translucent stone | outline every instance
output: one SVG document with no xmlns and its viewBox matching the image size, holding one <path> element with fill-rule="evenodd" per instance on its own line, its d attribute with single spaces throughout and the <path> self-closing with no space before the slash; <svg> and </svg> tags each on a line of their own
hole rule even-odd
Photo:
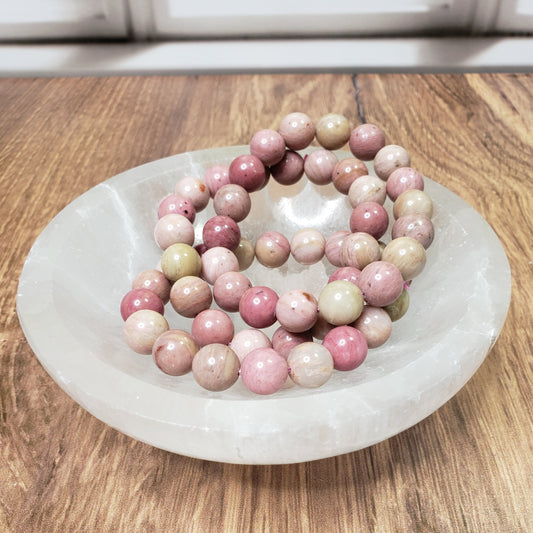
<svg viewBox="0 0 533 533">
<path fill-rule="evenodd" d="M 191 373 L 175 378 L 160 371 L 149 357 L 134 353 L 123 340 L 119 304 L 136 274 L 157 264 L 162 252 L 152 238 L 159 202 L 182 176 L 201 175 L 214 164 L 228 165 L 237 155 L 248 152 L 247 145 L 181 154 L 135 168 L 94 187 L 62 210 L 40 235 L 29 254 L 18 284 L 17 309 L 22 327 L 36 356 L 60 387 L 96 417 L 115 428 L 146 443 L 184 455 L 218 461 L 251 464 L 275 464 L 308 461 L 350 452 L 375 444 L 418 423 L 454 396 L 477 370 L 497 338 L 506 318 L 510 295 L 510 268 L 501 244 L 488 223 L 461 198 L 427 177 L 424 189 L 434 203 L 435 240 L 427 251 L 427 265 L 410 288 L 410 307 L 385 344 L 373 350 L 360 367 L 350 372 L 335 372 L 319 389 L 285 388 L 268 397 L 255 396 L 239 381 L 223 392 L 210 392 L 199 387 Z M 253 195 L 251 214 L 241 224 L 244 235 L 253 241 L 268 228 L 290 236 L 303 227 L 315 227 L 326 237 L 346 227 L 352 208 L 333 186 L 315 186 L 304 177 L 290 188 L 273 181 Z M 271 286 L 279 295 L 294 287 L 303 287 L 316 297 L 336 268 L 325 259 L 306 268 L 290 258 L 280 269 L 268 269 L 255 260 L 245 273 L 253 284 Z M 171 312 L 164 313 L 173 329 L 190 330 L 190 320 Z M 194 220 L 199 243 L 203 223 L 215 214 L 211 202 Z M 233 321 L 237 332 L 247 327 L 237 314 Z M 392 207 L 388 199 L 385 206 L 390 216 Z M 270 336 L 277 327 L 265 330 Z"/>
</svg>

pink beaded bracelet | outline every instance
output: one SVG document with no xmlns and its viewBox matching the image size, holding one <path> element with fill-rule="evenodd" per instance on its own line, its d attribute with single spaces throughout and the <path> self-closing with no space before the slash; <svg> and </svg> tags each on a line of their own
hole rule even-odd
<svg viewBox="0 0 533 533">
<path fill-rule="evenodd" d="M 251 137 L 250 153 L 237 156 L 228 167 L 219 164 L 206 169 L 202 179 L 191 177 L 180 179 L 173 192 L 160 201 L 154 238 L 163 251 L 160 268 L 139 272 L 121 303 L 125 342 L 137 353 L 151 354 L 157 367 L 170 376 L 180 376 L 192 371 L 195 380 L 208 391 L 224 391 L 233 385 L 240 375 L 247 389 L 258 394 L 270 394 L 295 383 L 311 389 L 323 385 L 335 371 L 351 371 L 363 364 L 369 349 L 380 347 L 391 335 L 392 323 L 404 315 L 409 305 L 408 286 L 426 265 L 426 252 L 434 237 L 432 200 L 425 194 L 422 174 L 410 167 L 410 157 L 403 147 L 386 144 L 383 130 L 372 124 L 361 124 L 352 131 L 346 118 L 337 114 L 327 114 L 315 125 L 305 113 L 291 113 L 282 119 L 278 131 L 264 128 Z M 352 209 L 347 229 L 337 231 L 326 238 L 314 228 L 302 228 L 289 239 L 277 231 L 265 231 L 254 244 L 242 237 L 238 223 L 246 219 L 253 205 L 250 194 L 266 186 L 270 177 L 282 185 L 293 185 L 304 175 L 317 186 L 332 183 L 339 192 L 346 195 Z M 325 258 L 337 268 L 317 297 L 302 289 L 292 289 L 280 295 L 267 286 L 254 286 L 242 272 L 256 259 L 267 268 L 279 268 L 291 258 L 306 266 Z M 170 329 L 163 313 L 168 301 L 178 314 L 193 319 L 190 332 Z M 202 227 L 203 242 L 194 246 L 196 214 L 212 199 L 215 213 Z M 383 205 L 387 197 L 394 202 L 391 240 L 387 245 L 380 241 L 389 226 L 389 216 Z M 249 328 L 236 332 L 229 313 L 238 312 Z M 353 156 L 339 161 L 333 151 L 348 143 Z M 304 157 L 297 152 L 308 147 L 315 137 L 320 146 Z M 277 321 L 280 325 L 270 340 L 261 329 L 271 327 Z M 364 161 L 374 160 L 375 175 L 369 175 Z"/>
</svg>

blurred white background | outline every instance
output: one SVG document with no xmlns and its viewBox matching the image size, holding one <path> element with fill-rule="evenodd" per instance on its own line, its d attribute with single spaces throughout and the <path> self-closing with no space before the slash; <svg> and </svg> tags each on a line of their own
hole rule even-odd
<svg viewBox="0 0 533 533">
<path fill-rule="evenodd" d="M 268 2 L 199 0 L 4 0 L 0 5 L 0 75 L 63 74 L 142 72 L 222 72 L 312 70 L 529 70 L 533 61 L 533 0 L 330 0 L 322 2 L 272 0 Z"/>
</svg>

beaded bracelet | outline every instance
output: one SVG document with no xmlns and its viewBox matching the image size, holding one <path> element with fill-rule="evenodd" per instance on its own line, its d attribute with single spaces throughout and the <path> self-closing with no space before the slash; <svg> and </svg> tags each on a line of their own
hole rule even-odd
<svg viewBox="0 0 533 533">
<path fill-rule="evenodd" d="M 409 302 L 408 289 L 412 279 L 422 272 L 426 262 L 426 250 L 433 241 L 432 202 L 425 192 L 422 174 L 410 167 L 410 157 L 403 147 L 386 143 L 383 131 L 374 124 L 362 124 L 351 130 L 345 116 L 328 113 L 315 125 L 305 113 L 292 113 L 283 118 L 278 130 L 262 129 L 251 138 L 250 153 L 237 156 L 228 167 L 219 165 L 208 168 L 201 179 L 190 177 L 180 179 L 174 190 L 159 203 L 154 238 L 163 251 L 160 268 L 139 272 L 121 303 L 125 342 L 137 353 L 151 354 L 157 367 L 167 374 L 178 377 L 192 371 L 195 380 L 208 391 L 224 391 L 233 385 L 240 375 L 247 389 L 258 394 L 270 394 L 295 383 L 311 389 L 323 385 L 335 370 L 349 371 L 361 366 L 370 349 L 383 345 L 391 334 L 393 322 L 404 316 Z M 317 186 L 332 183 L 339 192 L 346 195 L 353 209 L 349 222 L 350 231 L 341 229 L 326 238 L 313 228 L 303 228 L 289 239 L 277 231 L 268 231 L 259 236 L 254 245 L 241 235 L 239 225 L 249 214 L 252 206 L 250 194 L 265 187 L 271 177 L 282 185 L 293 185 L 304 175 Z M 256 259 L 267 268 L 279 268 L 292 256 L 299 264 L 310 265 L 325 257 L 336 269 L 317 298 L 303 289 L 291 289 L 280 296 L 268 286 L 254 286 L 242 272 Z M 165 304 L 169 302 L 178 314 L 192 319 L 191 333 L 171 328 L 163 316 Z M 203 224 L 203 242 L 194 247 L 196 213 L 205 208 L 212 198 L 216 215 Z M 389 226 L 389 216 L 383 205 L 388 196 L 393 202 L 392 240 L 386 245 L 380 240 Z M 230 313 L 238 312 L 250 328 L 235 333 Z M 333 151 L 348 143 L 353 157 L 339 160 Z M 308 147 L 315 138 L 320 147 L 303 157 L 297 151 Z M 270 340 L 261 329 L 271 327 L 277 321 L 280 325 Z M 373 159 L 375 175 L 369 175 L 365 162 Z M 220 309 L 211 308 L 213 299 Z"/>
</svg>

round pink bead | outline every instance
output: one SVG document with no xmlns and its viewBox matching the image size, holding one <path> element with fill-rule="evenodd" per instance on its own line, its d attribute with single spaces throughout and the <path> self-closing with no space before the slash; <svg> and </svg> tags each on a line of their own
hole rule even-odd
<svg viewBox="0 0 533 533">
<path fill-rule="evenodd" d="M 191 326 L 191 334 L 200 346 L 204 346 L 212 343 L 229 344 L 234 336 L 234 326 L 230 317 L 223 311 L 215 309 L 206 309 L 198 314 L 194 319 Z"/>
<path fill-rule="evenodd" d="M 239 308 L 239 303 L 242 296 L 252 285 L 249 279 L 243 274 L 235 271 L 228 271 L 217 277 L 213 286 L 213 295 L 217 305 L 227 312 L 236 312 Z"/>
<path fill-rule="evenodd" d="M 238 260 L 234 253 L 228 249 L 220 246 L 216 246 L 207 250 L 202 254 L 201 259 L 202 277 L 209 283 L 213 285 L 222 274 L 229 272 L 239 272 L 239 265 Z"/>
<path fill-rule="evenodd" d="M 334 266 L 339 267 L 343 265 L 341 260 L 340 253 L 343 241 L 350 233 L 349 231 L 342 230 L 334 233 L 326 240 L 325 249 L 325 253 L 326 257 L 330 263 Z"/>
<path fill-rule="evenodd" d="M 324 346 L 320 344 L 312 342 L 305 342 L 294 347 L 289 354 L 287 361 L 290 369 L 290 376 L 293 381 L 302 387 L 311 388 L 315 388 L 320 386 L 327 382 L 331 376 L 333 369 L 333 359 L 328 349 Z"/>
<path fill-rule="evenodd" d="M 331 183 L 334 169 L 338 161 L 337 156 L 331 151 L 324 149 L 317 149 L 308 154 L 304 159 L 304 171 L 309 180 L 316 185 L 325 185 Z"/>
<path fill-rule="evenodd" d="M 369 348 L 376 348 L 384 344 L 389 338 L 392 332 L 392 321 L 388 312 L 384 308 L 366 305 L 358 318 L 352 325 L 364 334 Z"/>
<path fill-rule="evenodd" d="M 146 355 L 151 354 L 154 343 L 160 335 L 169 329 L 168 321 L 158 312 L 148 309 L 141 309 L 131 314 L 126 320 L 124 324 L 123 331 L 124 338 L 128 346 L 135 352 Z"/>
<path fill-rule="evenodd" d="M 381 259 L 381 249 L 377 240 L 371 235 L 365 232 L 356 232 L 347 236 L 342 243 L 340 257 L 343 265 L 362 269 L 370 263 Z"/>
<path fill-rule="evenodd" d="M 230 183 L 233 183 L 242 186 L 246 191 L 251 192 L 258 190 L 264 185 L 267 177 L 265 167 L 259 158 L 253 155 L 244 154 L 235 158 L 231 163 L 229 169 L 229 173 Z"/>
<path fill-rule="evenodd" d="M 160 270 L 150 269 L 149 270 L 141 271 L 134 279 L 132 283 L 132 289 L 147 289 L 153 292 L 160 297 L 163 303 L 165 304 L 169 301 L 171 286 L 169 281 Z"/>
<path fill-rule="evenodd" d="M 338 191 L 343 194 L 348 194 L 350 187 L 357 178 L 368 175 L 368 170 L 364 162 L 356 158 L 345 158 L 338 162 L 333 169 L 332 178 L 333 184 Z"/>
<path fill-rule="evenodd" d="M 375 176 L 370 176 L 368 175 L 359 177 L 352 183 L 348 192 L 349 201 L 352 207 L 355 207 L 363 202 L 370 201 L 384 205 L 387 196 L 386 187 L 386 182 Z"/>
<path fill-rule="evenodd" d="M 232 251 L 236 249 L 239 244 L 241 238 L 241 234 L 239 226 L 233 219 L 228 216 L 222 215 L 217 215 L 206 222 L 203 228 L 203 241 L 207 248 L 220 247 L 225 247 Z"/>
<path fill-rule="evenodd" d="M 179 214 L 172 213 L 165 215 L 157 221 L 154 230 L 154 237 L 160 248 L 164 250 L 173 244 L 180 243 L 184 243 L 190 245 L 194 243 L 195 236 L 193 224 L 187 218 Z"/>
<path fill-rule="evenodd" d="M 192 318 L 202 311 L 210 307 L 212 302 L 212 293 L 208 283 L 204 280 L 196 276 L 184 276 L 174 282 L 171 289 L 170 296 L 170 301 L 172 306 L 177 313 L 188 318 Z"/>
<path fill-rule="evenodd" d="M 213 200 L 214 211 L 219 215 L 230 216 L 235 222 L 239 222 L 245 219 L 248 215 L 251 209 L 251 198 L 247 191 L 239 185 L 233 184 L 228 184 L 221 187 L 216 193 Z"/>
<path fill-rule="evenodd" d="M 245 386 L 253 393 L 265 395 L 271 394 L 281 389 L 285 383 L 288 375 L 288 368 L 286 360 L 272 348 L 257 348 L 250 352 L 243 360 L 241 364 L 241 377 Z"/>
<path fill-rule="evenodd" d="M 364 161 L 372 160 L 378 151 L 385 146 L 385 135 L 382 129 L 375 125 L 370 123 L 365 123 L 356 127 L 351 133 L 349 141 L 349 147 L 351 152 L 358 158 Z"/>
<path fill-rule="evenodd" d="M 242 297 L 239 304 L 239 311 L 244 321 L 250 326 L 254 328 L 265 328 L 271 326 L 276 320 L 276 313 L 275 313 L 278 296 L 275 291 L 265 286 L 257 286 L 247 290 Z"/>
<path fill-rule="evenodd" d="M 222 186 L 230 183 L 229 178 L 229 167 L 224 165 L 214 165 L 206 170 L 203 177 L 203 180 L 209 191 L 211 197 L 213 197 L 219 189 Z"/>
<path fill-rule="evenodd" d="M 317 320 L 318 312 L 318 306 L 316 298 L 312 295 L 304 291 L 297 289 L 293 289 L 282 294 L 278 300 L 276 306 L 276 317 L 280 324 L 287 330 L 296 333 L 300 333 L 311 329 Z"/>
<path fill-rule="evenodd" d="M 120 307 L 121 315 L 124 321 L 132 314 L 137 311 L 143 309 L 148 309 L 164 315 L 164 305 L 162 299 L 154 292 L 148 289 L 142 288 L 133 289 L 126 294 L 122 299 Z"/>
<path fill-rule="evenodd" d="M 322 344 L 328 349 L 333 359 L 335 369 L 342 371 L 349 371 L 354 369 L 361 365 L 367 356 L 368 348 L 365 336 L 358 330 L 350 326 L 340 326 L 331 330 L 325 337 Z"/>
<path fill-rule="evenodd" d="M 395 201 L 402 192 L 412 189 L 424 190 L 424 183 L 423 176 L 416 170 L 410 167 L 400 167 L 392 172 L 388 178 L 386 184 L 386 191 L 391 200 Z"/>
<path fill-rule="evenodd" d="M 274 180 L 275 180 L 282 185 L 292 185 L 298 182 L 303 175 L 304 171 L 304 161 L 301 155 L 291 150 L 287 150 L 281 160 L 275 165 L 271 167 L 271 174 Z"/>
<path fill-rule="evenodd" d="M 171 194 L 164 198 L 160 203 L 158 209 L 158 218 L 162 218 L 165 215 L 172 213 L 179 214 L 185 216 L 190 222 L 194 222 L 196 213 L 196 211 L 191 201 L 183 197 L 178 196 L 174 194 Z"/>
<path fill-rule="evenodd" d="M 251 154 L 259 158 L 264 165 L 270 167 L 280 162 L 284 155 L 286 148 L 284 139 L 280 133 L 271 129 L 263 129 L 254 134 L 250 142 L 250 148 Z"/>
<path fill-rule="evenodd" d="M 238 380 L 239 374 L 240 362 L 237 356 L 232 349 L 223 344 L 215 344 L 207 344 L 199 350 L 193 359 L 192 368 L 193 375 L 198 384 L 207 390 L 216 392 L 225 390 L 232 386 Z"/>
<path fill-rule="evenodd" d="M 236 333 L 230 344 L 231 347 L 241 361 L 243 360 L 248 353 L 257 348 L 272 348 L 272 343 L 266 334 L 259 330 L 255 329 L 245 329 Z"/>
<path fill-rule="evenodd" d="M 391 173 L 396 169 L 400 167 L 407 167 L 410 163 L 410 158 L 408 152 L 403 147 L 396 145 L 386 145 L 378 151 L 374 159 L 374 168 L 376 175 L 384 180 L 387 180 Z"/>
<path fill-rule="evenodd" d="M 434 240 L 434 227 L 432 221 L 427 217 L 421 214 L 411 214 L 399 217 L 394 223 L 392 229 L 392 239 L 404 236 L 414 238 L 423 245 L 426 250 Z"/>
<path fill-rule="evenodd" d="M 351 232 L 362 232 L 370 234 L 376 239 L 381 238 L 385 233 L 388 227 L 389 221 L 389 217 L 387 212 L 383 206 L 375 202 L 363 202 L 356 206 L 353 210 L 349 221 Z"/>
<path fill-rule="evenodd" d="M 197 213 L 206 207 L 210 199 L 210 195 L 209 190 L 201 180 L 193 177 L 185 177 L 178 181 L 175 187 L 174 192 L 177 196 L 181 196 L 191 201 Z"/>
<path fill-rule="evenodd" d="M 362 292 L 365 300 L 370 305 L 379 307 L 383 307 L 392 303 L 401 295 L 404 285 L 404 281 L 400 270 L 393 264 L 383 261 L 376 261 L 366 266 L 362 271 L 359 278 L 358 285 Z"/>
<path fill-rule="evenodd" d="M 287 330 L 282 326 L 275 331 L 272 337 L 272 346 L 282 357 L 287 358 L 292 348 L 304 342 L 313 342 L 313 337 L 310 331 L 306 331 L 297 333 L 291 332 Z"/>
<path fill-rule="evenodd" d="M 187 374 L 192 369 L 192 361 L 199 348 L 198 344 L 190 334 L 182 330 L 168 330 L 160 335 L 156 340 L 152 348 L 152 356 L 157 367 L 167 374 L 174 376 L 179 376 Z"/>
<path fill-rule="evenodd" d="M 304 228 L 295 233 L 290 243 L 291 253 L 297 262 L 304 265 L 311 265 L 321 260 L 324 255 L 326 241 L 322 234 L 317 230 L 310 228 Z"/>
<path fill-rule="evenodd" d="M 349 281 L 357 285 L 358 280 L 361 272 L 362 271 L 355 267 L 346 266 L 348 267 L 342 267 L 333 272 L 329 278 L 328 283 L 330 283 L 334 281 L 339 280 Z"/>
<path fill-rule="evenodd" d="M 307 114 L 300 112 L 294 112 L 285 116 L 281 121 L 279 128 L 279 132 L 283 137 L 288 148 L 292 150 L 301 150 L 305 148 L 313 141 L 316 131 L 315 125 L 311 119 Z"/>
<path fill-rule="evenodd" d="M 259 236 L 255 245 L 255 256 L 261 264 L 270 268 L 276 268 L 281 266 L 286 262 L 290 255 L 291 250 L 290 243 L 284 235 L 275 231 L 268 231 Z"/>
</svg>

